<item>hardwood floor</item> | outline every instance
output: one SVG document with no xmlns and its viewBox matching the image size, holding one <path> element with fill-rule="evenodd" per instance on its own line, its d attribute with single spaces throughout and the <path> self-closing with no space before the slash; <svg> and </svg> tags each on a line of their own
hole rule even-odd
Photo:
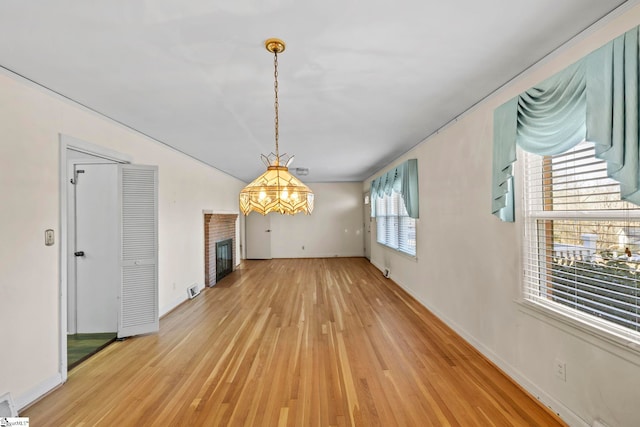
<svg viewBox="0 0 640 427">
<path fill-rule="evenodd" d="M 33 426 L 118 425 L 268 426 L 548 426 L 565 425 L 523 391 L 473 349 L 391 281 L 387 279 L 365 259 L 334 258 L 256 261 L 245 261 L 237 271 L 160 320 L 160 333 L 116 342 L 70 372 L 67 383 L 23 412 Z"/>
</svg>

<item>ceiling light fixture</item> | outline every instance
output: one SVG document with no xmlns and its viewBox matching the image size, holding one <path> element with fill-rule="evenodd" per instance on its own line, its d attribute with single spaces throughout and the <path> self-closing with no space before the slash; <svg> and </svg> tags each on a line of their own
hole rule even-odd
<svg viewBox="0 0 640 427">
<path fill-rule="evenodd" d="M 271 152 L 268 156 L 260 155 L 268 170 L 246 186 L 240 193 L 240 208 L 244 215 L 248 215 L 252 210 L 264 215 L 272 211 L 291 215 L 301 212 L 308 214 L 312 212 L 314 205 L 314 195 L 311 189 L 290 173 L 288 167 L 295 157 L 279 154 L 279 124 L 278 73 L 278 54 L 285 50 L 285 43 L 279 39 L 272 38 L 265 41 L 265 46 L 268 51 L 274 54 L 275 130 L 275 153 Z"/>
</svg>

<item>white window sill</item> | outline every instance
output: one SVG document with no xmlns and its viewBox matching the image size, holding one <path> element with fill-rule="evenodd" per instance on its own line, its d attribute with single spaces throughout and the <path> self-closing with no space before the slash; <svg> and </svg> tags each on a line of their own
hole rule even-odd
<svg viewBox="0 0 640 427">
<path fill-rule="evenodd" d="M 379 242 L 376 242 L 377 244 L 386 250 L 392 251 L 395 254 L 397 254 L 407 259 L 412 260 L 417 262 L 418 261 L 417 254 L 416 255 L 412 255 L 398 249 L 391 247 Z"/>
<path fill-rule="evenodd" d="M 588 323 L 577 318 L 571 317 L 560 310 L 556 310 L 550 303 L 549 305 L 526 300 L 516 300 L 520 311 L 602 349 L 618 356 L 636 365 L 640 366 L 640 343 L 601 328 L 594 324 Z"/>
</svg>

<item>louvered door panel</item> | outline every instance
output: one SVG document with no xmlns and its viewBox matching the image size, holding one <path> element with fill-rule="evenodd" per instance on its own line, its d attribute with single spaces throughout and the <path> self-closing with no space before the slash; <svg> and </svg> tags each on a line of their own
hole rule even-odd
<svg viewBox="0 0 640 427">
<path fill-rule="evenodd" d="M 121 256 L 122 280 L 120 294 L 120 308 L 118 330 L 118 338 L 153 332 L 159 329 L 157 249 L 158 245 L 157 196 L 157 166 L 120 165 L 121 212 L 121 225 L 122 237 Z"/>
</svg>

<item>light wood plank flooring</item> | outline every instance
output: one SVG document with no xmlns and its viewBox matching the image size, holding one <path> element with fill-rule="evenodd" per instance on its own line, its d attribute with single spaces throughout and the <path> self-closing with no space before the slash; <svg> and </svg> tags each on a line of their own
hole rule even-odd
<svg viewBox="0 0 640 427">
<path fill-rule="evenodd" d="M 548 426 L 564 425 L 443 324 L 364 259 L 331 259 L 244 261 L 240 268 L 215 286 L 182 305 L 161 320 L 159 333 L 114 343 L 70 372 L 68 382 L 22 413 L 35 426 L 115 425 L 270 426 Z"/>
</svg>

